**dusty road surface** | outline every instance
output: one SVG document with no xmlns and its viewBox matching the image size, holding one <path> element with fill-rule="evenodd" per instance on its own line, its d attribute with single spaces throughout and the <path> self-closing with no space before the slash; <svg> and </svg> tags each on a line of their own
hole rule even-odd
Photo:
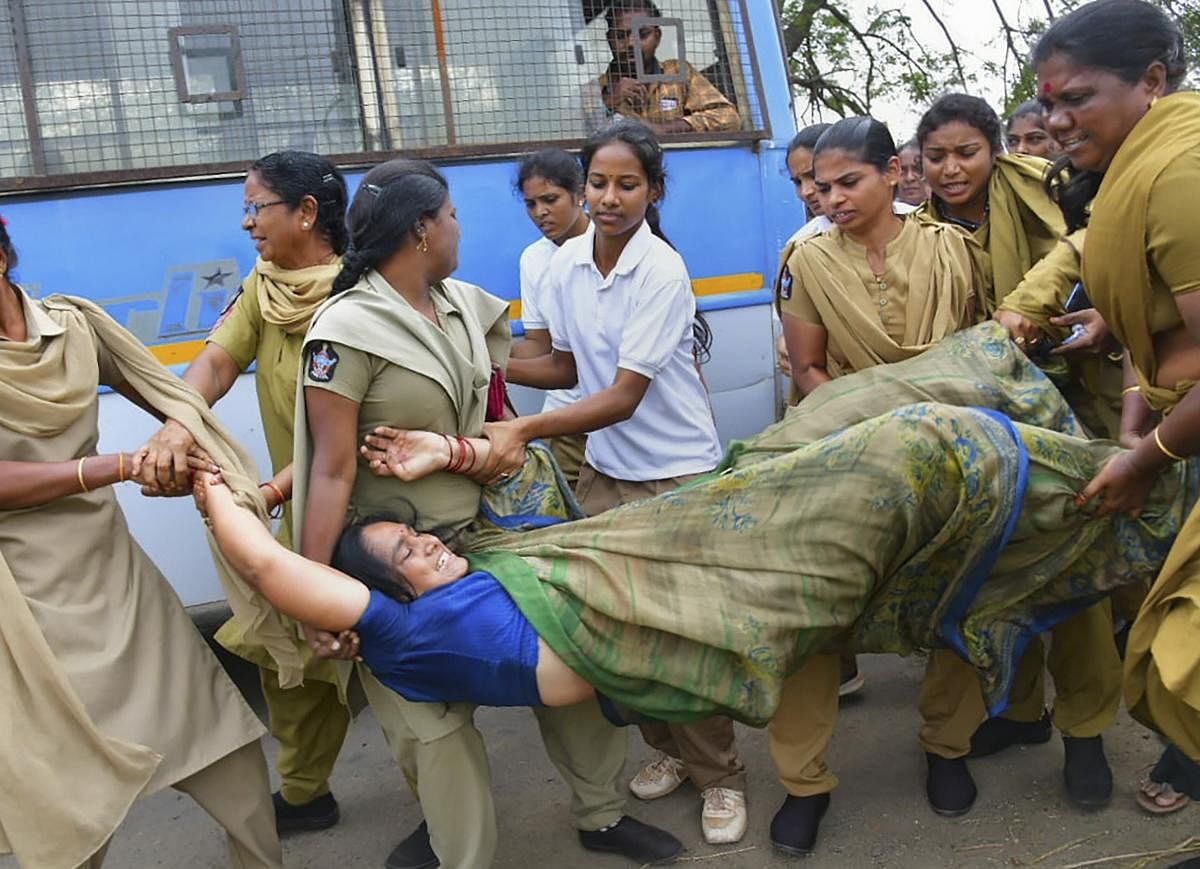
<svg viewBox="0 0 1200 869">
<path fill-rule="evenodd" d="M 971 762 L 980 793 L 973 811 L 964 818 L 945 820 L 928 809 L 923 789 L 924 761 L 914 737 L 920 722 L 914 708 L 923 662 L 887 656 L 863 656 L 859 660 L 868 682 L 861 696 L 844 704 L 830 760 L 841 779 L 813 856 L 802 860 L 775 853 L 768 842 L 768 823 L 785 793 L 774 778 L 763 732 L 739 728 L 739 746 L 749 771 L 750 829 L 736 846 L 708 847 L 699 832 L 699 795 L 689 784 L 659 802 L 641 803 L 630 796 L 629 813 L 675 832 L 688 849 L 678 866 L 691 867 L 832 869 L 836 867 L 1009 867 L 1133 867 L 1139 857 L 1093 863 L 1102 858 L 1168 849 L 1200 833 L 1200 810 L 1193 806 L 1166 818 L 1147 817 L 1134 803 L 1131 786 L 1144 767 L 1157 759 L 1160 743 L 1122 713 L 1105 742 L 1118 785 L 1111 807 L 1089 814 L 1068 806 L 1061 788 L 1061 740 Z M 634 863 L 581 850 L 571 827 L 567 791 L 543 752 L 533 716 L 526 710 L 481 709 L 477 718 L 490 752 L 500 838 L 496 867 L 618 868 Z M 329 830 L 285 839 L 285 865 L 299 869 L 381 869 L 390 848 L 419 822 L 420 814 L 368 710 L 353 724 L 332 782 L 342 810 L 342 823 Z M 186 797 L 169 790 L 137 804 L 112 844 L 106 865 L 119 869 L 166 867 L 226 869 L 223 838 L 209 818 Z M 650 755 L 635 730 L 630 730 L 626 781 Z M 1145 865 L 1164 866 L 1184 858 L 1177 856 Z M 0 869 L 13 869 L 12 858 L 0 858 Z"/>
</svg>

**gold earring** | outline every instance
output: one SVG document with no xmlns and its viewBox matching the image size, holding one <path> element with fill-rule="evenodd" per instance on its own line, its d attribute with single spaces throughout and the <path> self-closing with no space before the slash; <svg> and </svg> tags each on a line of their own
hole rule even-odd
<svg viewBox="0 0 1200 869">
<path fill-rule="evenodd" d="M 426 234 L 421 234 L 419 240 L 417 247 L 417 250 L 423 254 L 428 253 L 429 248 Z"/>
</svg>

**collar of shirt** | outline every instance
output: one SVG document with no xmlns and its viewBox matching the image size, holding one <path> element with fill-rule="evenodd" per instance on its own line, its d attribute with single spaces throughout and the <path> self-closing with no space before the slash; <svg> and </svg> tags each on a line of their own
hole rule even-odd
<svg viewBox="0 0 1200 869">
<path fill-rule="evenodd" d="M 57 336 L 64 333 L 65 328 L 59 324 L 44 311 L 41 306 L 34 304 L 27 294 L 18 286 L 14 284 L 13 286 L 22 304 L 26 322 L 27 340 L 32 341 L 40 338 Z M 0 340 L 11 340 L 0 336 Z"/>
<path fill-rule="evenodd" d="M 643 219 L 642 223 L 627 242 L 615 266 L 607 276 L 602 276 L 595 264 L 594 256 L 595 236 L 595 221 L 590 221 L 575 256 L 575 265 L 590 267 L 601 280 L 598 290 L 608 289 L 616 278 L 632 272 L 650 250 L 653 234 L 647 221 Z"/>
</svg>

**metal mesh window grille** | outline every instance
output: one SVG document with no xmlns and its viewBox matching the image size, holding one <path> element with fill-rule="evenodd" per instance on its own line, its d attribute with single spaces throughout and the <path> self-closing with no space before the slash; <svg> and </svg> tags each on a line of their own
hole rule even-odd
<svg viewBox="0 0 1200 869">
<path fill-rule="evenodd" d="M 513 151 L 532 143 L 576 143 L 608 117 L 597 82 L 611 60 L 602 3 L 591 0 L 297 0 L 0 0 L 0 190 L 238 170 L 247 161 L 280 148 L 299 148 L 363 163 L 400 149 L 430 156 Z M 681 20 L 688 62 L 738 108 L 736 129 L 745 133 L 763 126 L 740 0 L 666 0 L 661 14 Z M 664 27 L 658 59 L 676 58 L 674 28 Z M 187 100 L 188 89 L 213 90 L 222 98 Z M 179 43 L 189 29 L 221 34 Z M 197 53 L 185 65 L 179 55 L 180 43 Z"/>
</svg>

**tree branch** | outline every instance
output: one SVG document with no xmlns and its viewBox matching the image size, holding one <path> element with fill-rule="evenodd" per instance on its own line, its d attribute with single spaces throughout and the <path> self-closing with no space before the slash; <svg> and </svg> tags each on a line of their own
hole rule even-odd
<svg viewBox="0 0 1200 869">
<path fill-rule="evenodd" d="M 950 47 L 960 81 L 964 89 L 968 88 L 966 77 L 962 64 L 959 49 L 957 45 L 944 22 L 933 8 L 929 0 L 922 0 L 922 3 L 938 25 L 942 31 Z"/>
</svg>

